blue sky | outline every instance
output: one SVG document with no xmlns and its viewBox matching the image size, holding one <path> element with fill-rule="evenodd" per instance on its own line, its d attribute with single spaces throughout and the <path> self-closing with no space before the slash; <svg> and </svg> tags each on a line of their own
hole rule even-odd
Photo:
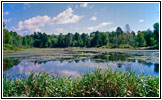
<svg viewBox="0 0 162 100">
<path fill-rule="evenodd" d="M 136 32 L 139 30 L 145 30 L 149 29 L 153 30 L 153 24 L 157 22 L 159 22 L 159 4 L 157 3 L 3 3 L 3 20 L 6 24 L 6 28 L 10 30 L 18 32 L 18 34 L 23 35 L 31 34 L 35 31 L 38 31 L 45 32 L 48 34 L 57 34 L 61 33 L 65 34 L 69 32 L 73 33 L 77 32 L 82 33 L 89 33 L 97 30 L 102 31 L 115 31 L 118 26 L 125 30 L 125 25 L 129 23 L 131 30 L 132 30 Z"/>
</svg>

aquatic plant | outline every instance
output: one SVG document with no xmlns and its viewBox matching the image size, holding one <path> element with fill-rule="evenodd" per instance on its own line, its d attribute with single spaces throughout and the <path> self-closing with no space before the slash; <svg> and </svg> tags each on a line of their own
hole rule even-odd
<svg viewBox="0 0 162 100">
<path fill-rule="evenodd" d="M 104 97 L 158 97 L 159 95 L 159 77 L 157 76 L 151 76 L 137 75 L 137 74 L 133 72 L 127 73 L 122 73 L 122 72 L 118 70 L 114 72 L 110 69 L 107 69 L 99 67 L 95 71 L 87 73 L 75 79 L 71 79 L 71 77 L 61 78 L 58 76 L 51 76 L 50 74 L 43 72 L 37 74 L 35 73 L 31 73 L 30 76 L 23 79 L 9 80 L 5 77 L 3 79 L 3 96 L 6 97 L 25 97 L 76 97 L 99 97 L 97 96 Z"/>
</svg>

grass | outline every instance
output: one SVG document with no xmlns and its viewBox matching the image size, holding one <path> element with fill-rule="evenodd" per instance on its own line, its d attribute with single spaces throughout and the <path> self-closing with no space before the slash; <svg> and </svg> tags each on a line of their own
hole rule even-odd
<svg viewBox="0 0 162 100">
<path fill-rule="evenodd" d="M 24 50 L 31 48 L 29 49 L 32 49 L 35 47 L 25 46 L 19 46 L 8 44 L 3 44 L 3 52 L 6 53 L 14 53 Z"/>
<path fill-rule="evenodd" d="M 158 97 L 159 95 L 159 77 L 157 76 L 152 77 L 152 76 L 137 75 L 136 73 L 123 73 L 119 70 L 114 72 L 110 69 L 103 69 L 99 67 L 99 68 L 92 72 L 87 73 L 76 79 L 71 79 L 70 77 L 62 78 L 61 78 L 57 76 L 52 76 L 47 73 L 43 72 L 38 74 L 33 73 L 32 72 L 30 76 L 25 78 L 21 80 L 19 79 L 13 80 L 9 80 L 4 77 L 3 80 L 3 96 L 6 97 L 58 97 L 108 97 Z"/>
</svg>

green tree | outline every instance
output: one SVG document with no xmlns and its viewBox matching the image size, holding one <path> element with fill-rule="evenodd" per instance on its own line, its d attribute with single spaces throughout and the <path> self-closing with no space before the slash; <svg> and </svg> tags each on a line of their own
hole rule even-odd
<svg viewBox="0 0 162 100">
<path fill-rule="evenodd" d="M 153 35 L 151 38 L 150 36 L 150 46 L 154 46 L 157 42 L 157 41 Z"/>
<path fill-rule="evenodd" d="M 42 34 L 41 32 L 36 32 L 38 33 L 34 33 L 34 44 L 32 44 L 36 47 L 39 47 L 44 48 L 48 47 L 48 35 L 45 33 Z"/>
<path fill-rule="evenodd" d="M 122 34 L 123 32 L 121 28 L 119 27 L 117 27 L 116 32 L 118 36 Z"/>
<path fill-rule="evenodd" d="M 58 46 L 60 47 L 64 47 L 65 46 L 64 41 L 64 37 L 62 33 L 60 33 L 58 39 Z"/>
<path fill-rule="evenodd" d="M 121 35 L 120 34 L 120 38 L 119 41 L 120 39 L 120 44 L 126 44 L 126 41 L 127 37 L 125 33 L 123 31 Z"/>
<path fill-rule="evenodd" d="M 53 48 L 58 46 L 58 40 L 59 39 L 55 38 L 51 40 L 51 47 L 53 47 Z"/>
<path fill-rule="evenodd" d="M 121 28 L 119 27 L 117 27 L 116 32 L 116 38 L 115 36 L 116 40 L 116 45 L 119 45 L 120 43 L 120 37 L 123 32 Z"/>
<path fill-rule="evenodd" d="M 71 47 L 72 46 L 72 42 L 73 34 L 72 33 L 68 33 L 65 37 L 65 46 L 67 47 Z"/>
<path fill-rule="evenodd" d="M 154 29 L 154 33 L 156 37 L 155 37 L 157 41 L 156 44 L 157 42 L 157 46 L 159 49 L 159 23 L 156 23 L 153 25 Z"/>
<path fill-rule="evenodd" d="M 88 34 L 83 33 L 81 36 L 83 43 L 83 47 L 86 47 L 88 43 L 89 39 L 88 41 Z"/>
<path fill-rule="evenodd" d="M 147 31 L 143 31 L 145 40 L 146 40 L 146 46 L 151 46 L 151 42 L 154 37 L 152 31 L 148 29 Z M 153 37 L 152 38 L 152 36 L 153 36 Z"/>
<path fill-rule="evenodd" d="M 27 46 L 27 41 L 26 37 L 23 37 L 22 45 L 23 44 L 25 46 Z"/>
<path fill-rule="evenodd" d="M 104 31 L 101 35 L 102 39 L 102 46 L 107 45 L 109 45 L 109 42 L 108 33 L 104 33 Z"/>
<path fill-rule="evenodd" d="M 74 39 L 72 39 L 78 42 L 74 44 L 76 45 L 74 46 L 78 47 L 82 47 L 83 45 L 83 41 L 80 34 L 76 32 L 74 35 Z"/>
<path fill-rule="evenodd" d="M 7 31 L 5 34 L 5 40 L 4 38 L 5 44 L 11 44 L 11 37 L 10 32 Z"/>
<path fill-rule="evenodd" d="M 96 30 L 95 35 L 92 41 L 92 46 L 96 47 L 100 47 L 102 43 L 102 39 L 101 35 L 99 31 L 97 31 Z"/>
<path fill-rule="evenodd" d="M 138 47 L 142 47 L 146 46 L 146 41 L 144 37 L 144 32 L 138 32 L 138 34 L 136 40 L 136 44 Z"/>
<path fill-rule="evenodd" d="M 128 36 L 129 40 L 129 45 L 134 46 L 135 46 L 135 38 L 133 34 L 129 34 Z"/>
</svg>

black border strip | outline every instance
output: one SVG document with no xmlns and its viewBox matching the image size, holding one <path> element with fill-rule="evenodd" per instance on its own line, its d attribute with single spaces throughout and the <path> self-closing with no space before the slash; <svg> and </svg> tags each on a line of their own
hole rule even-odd
<svg viewBox="0 0 162 100">
<path fill-rule="evenodd" d="M 1 99 L 161 99 L 161 1 L 1 1 Z M 3 81 L 2 78 L 3 80 L 2 73 L 2 65 L 3 67 L 2 63 L 3 55 L 2 57 L 3 53 L 2 50 L 3 46 L 2 41 L 3 43 L 2 33 L 3 35 L 2 31 L 3 33 L 2 28 L 3 30 L 2 26 L 3 28 L 2 23 L 3 23 L 2 20 L 2 5 L 3 3 L 7 3 L 9 2 L 13 3 L 14 2 L 20 2 L 18 3 L 25 2 L 39 2 L 37 3 L 42 2 L 61 2 L 59 3 L 68 2 L 72 3 L 79 2 L 77 3 L 82 2 L 91 2 L 89 3 L 102 2 L 107 3 L 112 2 L 116 3 L 118 2 L 120 3 L 125 2 L 130 3 L 128 2 L 133 3 L 151 3 L 149 2 L 159 3 L 160 5 L 159 11 L 160 15 L 159 18 L 160 16 L 160 23 L 159 21 L 160 27 L 160 45 L 159 43 L 160 47 L 159 49 L 160 51 L 160 66 L 159 64 L 160 70 L 160 79 L 159 81 L 160 85 L 159 90 L 160 88 L 159 94 L 160 92 L 159 96 L 160 96 L 159 98 L 153 97 L 148 97 L 144 98 L 140 97 L 137 98 L 133 97 L 128 98 L 120 97 L 103 97 L 105 98 L 99 97 L 94 98 L 86 97 L 62 97 L 58 98 L 60 97 L 46 97 L 48 98 L 44 97 L 46 98 L 40 97 L 35 98 L 33 97 L 23 98 L 19 97 L 21 98 L 15 97 L 3 97 L 2 88 Z"/>
</svg>

